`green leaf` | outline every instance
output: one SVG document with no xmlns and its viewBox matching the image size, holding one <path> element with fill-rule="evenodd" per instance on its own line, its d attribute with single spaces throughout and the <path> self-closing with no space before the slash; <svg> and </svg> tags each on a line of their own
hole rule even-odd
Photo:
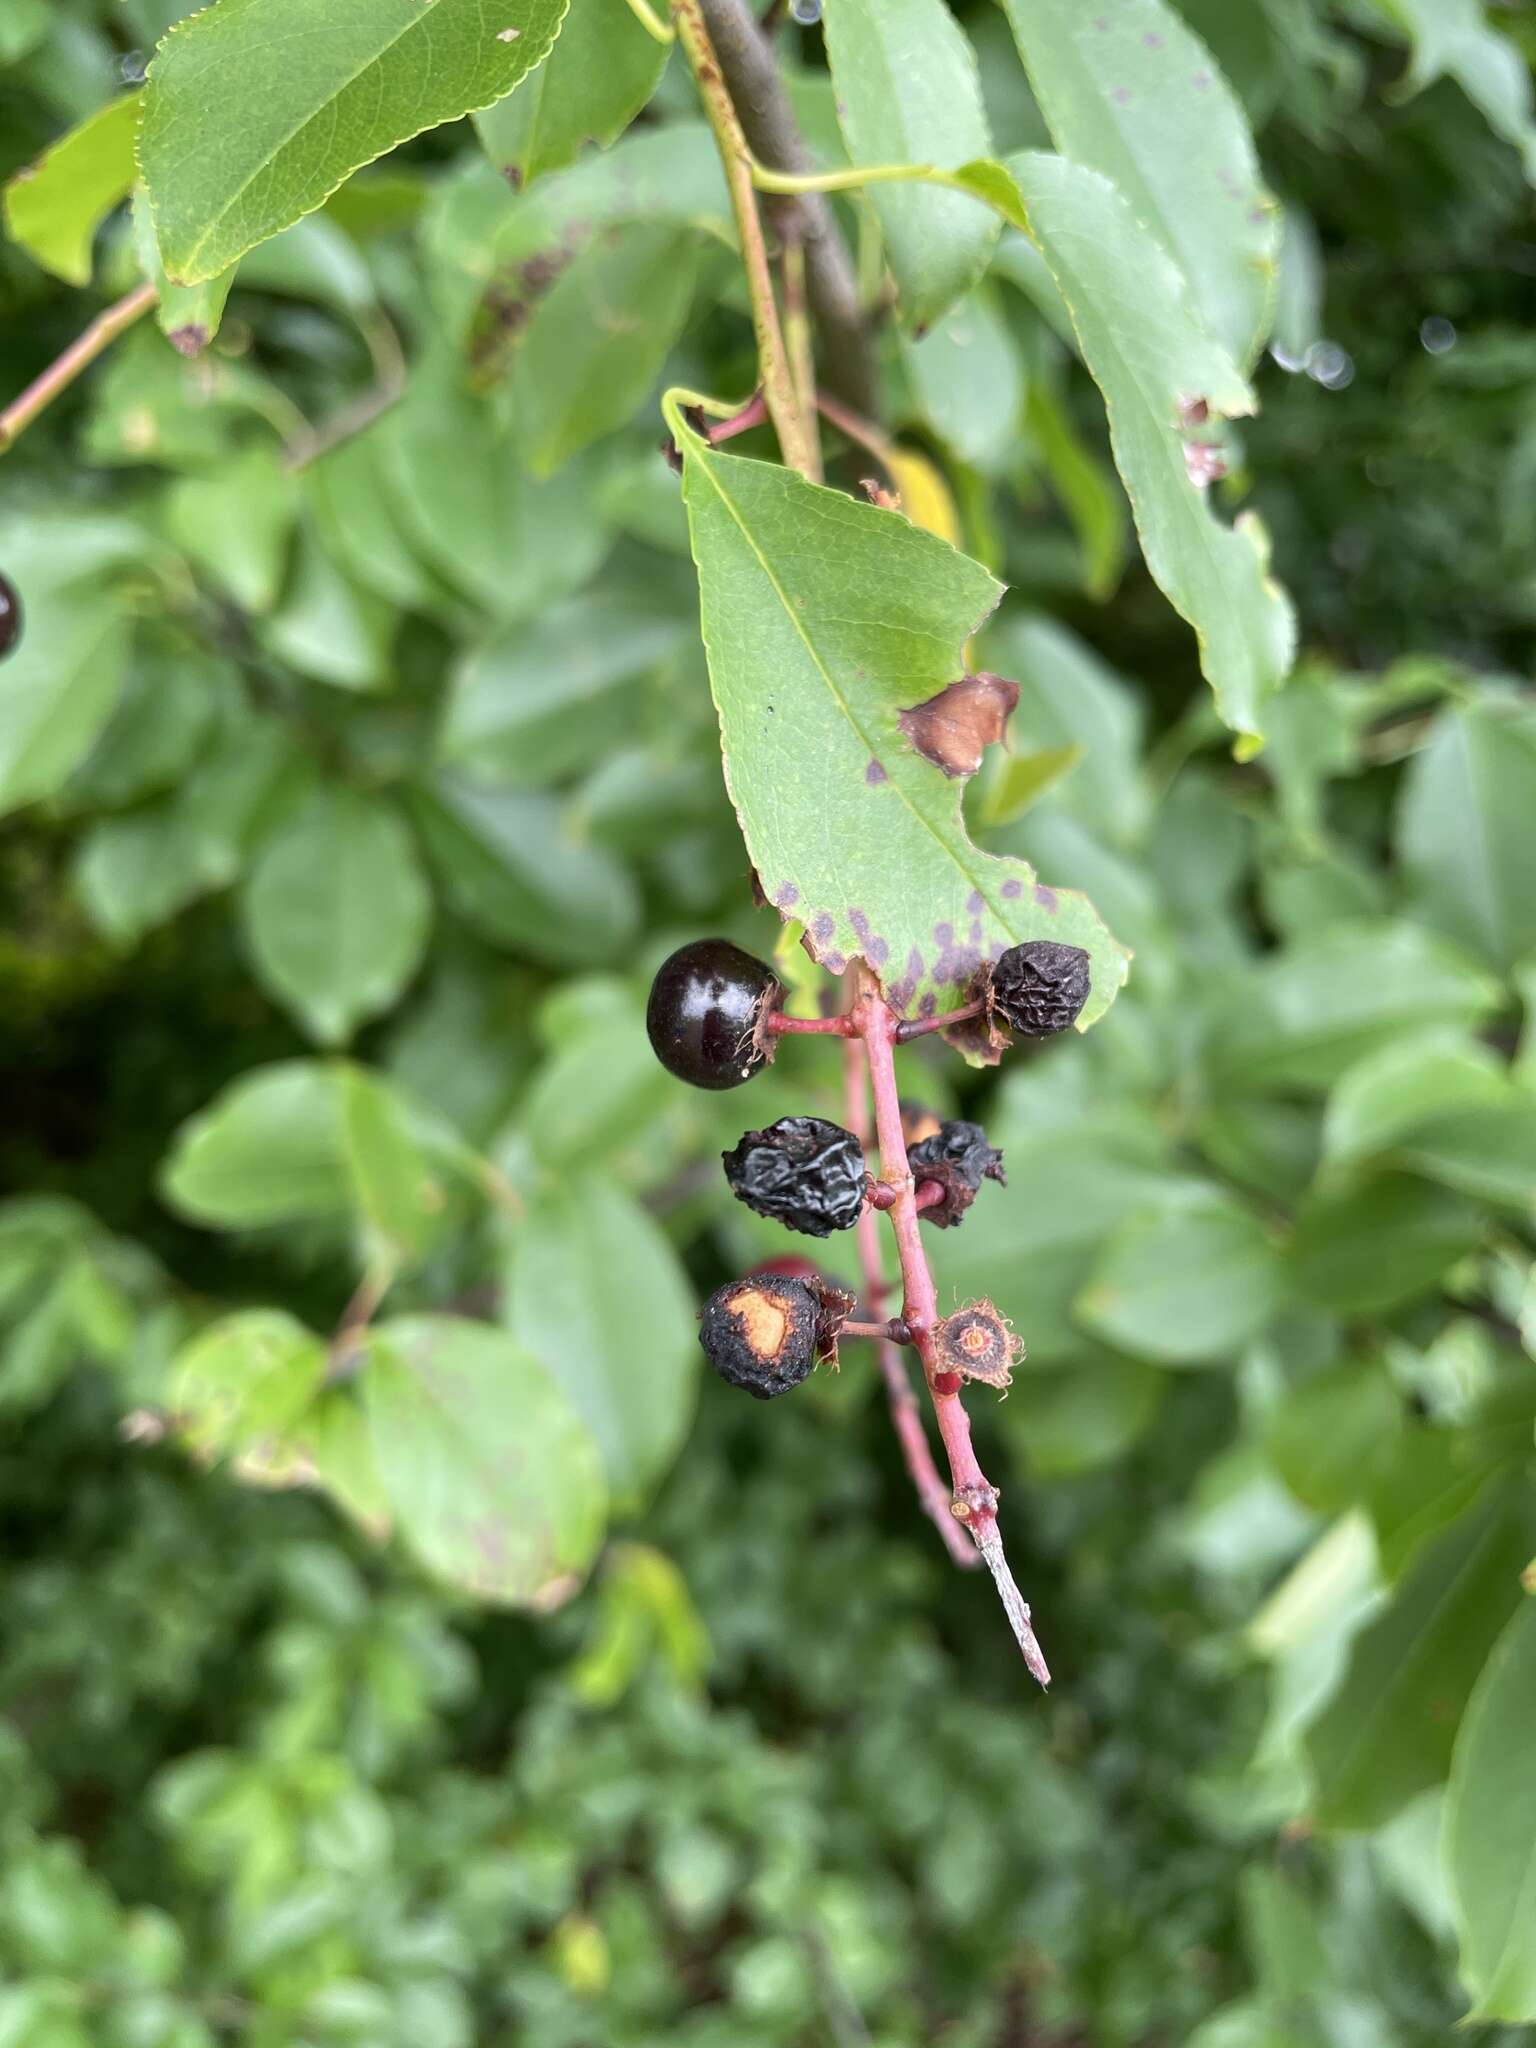
<svg viewBox="0 0 1536 2048">
<path fill-rule="evenodd" d="M 609 147 L 651 98 L 667 60 L 667 48 L 642 27 L 625 0 L 572 0 L 550 55 L 507 96 L 475 115 L 475 126 L 489 159 L 514 187 L 526 189 L 538 177 L 571 164 L 588 143 Z"/>
<path fill-rule="evenodd" d="M 220 1229 L 245 1229 L 354 1214 L 394 1251 L 421 1245 L 444 1206 L 444 1192 L 425 1150 L 411 1106 L 378 1075 L 348 1063 L 291 1060 L 248 1071 L 181 1127 L 160 1176 L 161 1191 L 171 1206 L 194 1221 Z"/>
<path fill-rule="evenodd" d="M 684 428 L 685 484 L 713 693 L 720 715 L 727 780 L 755 868 L 771 902 L 804 922 L 813 955 L 838 972 L 854 957 L 866 958 L 900 1011 L 925 1014 L 957 1002 L 981 961 L 1026 938 L 1049 937 L 1084 947 L 1092 957 L 1092 989 L 1079 1029 L 1103 1015 L 1125 977 L 1125 956 L 1083 897 L 1039 885 L 1027 863 L 983 854 L 968 839 L 961 813 L 961 783 L 914 749 L 899 720 L 965 674 L 962 644 L 996 602 L 1000 588 L 984 569 L 895 513 L 855 501 L 776 466 L 721 454 Z"/>
<path fill-rule="evenodd" d="M 1412 1797 L 1445 1776 L 1461 1712 L 1489 1650 L 1521 1599 L 1519 1571 L 1528 1553 L 1528 1536 L 1502 1496 L 1497 1496 L 1432 1542 L 1398 1586 L 1389 1603 L 1354 1639 L 1342 1682 L 1306 1735 L 1306 1745 L 1315 1785 L 1315 1817 L 1323 1827 L 1351 1829 L 1379 1827 Z"/>
<path fill-rule="evenodd" d="M 921 163 L 951 170 L 992 153 L 975 53 L 943 0 L 834 0 L 826 12 L 824 31 L 840 126 L 852 161 L 860 164 Z M 931 325 L 980 278 L 996 239 L 999 225 L 961 194 L 919 184 L 875 185 L 869 188 L 905 320 L 920 331 Z"/>
<path fill-rule="evenodd" d="M 1536 1720 L 1536 1599 L 1524 1599 L 1493 1649 L 1473 1691 L 1456 1739 L 1445 1814 L 1444 1849 L 1458 1932 L 1460 1973 L 1475 2002 L 1468 2021 L 1536 2022 L 1536 1778 L 1529 1766 L 1529 1739 Z"/>
<path fill-rule="evenodd" d="M 9 520 L 0 532 L 0 557 L 25 609 L 25 631 L 6 661 L 0 696 L 0 815 L 52 794 L 86 756 L 113 711 L 129 646 L 125 608 L 109 573 L 144 550 L 143 537 L 125 521 L 77 516 L 69 522 Z"/>
<path fill-rule="evenodd" d="M 642 1499 L 675 1457 L 691 1420 L 699 1359 L 694 1298 L 669 1240 L 625 1191 L 594 1174 L 534 1197 L 514 1239 L 505 1321 L 512 1332 L 567 1394 L 598 1442 L 614 1499 L 632 1505 Z"/>
<path fill-rule="evenodd" d="M 1139 1440 L 1155 1418 L 1169 1384 L 1165 1375 L 1137 1360 L 1097 1351 L 1060 1368 L 1030 1369 L 1027 1379 L 1027 1398 L 1010 1402 L 998 1410 L 998 1427 L 1012 1440 L 1025 1469 L 1041 1478 L 1069 1478 L 1111 1464 Z"/>
<path fill-rule="evenodd" d="M 608 1164 L 619 1158 L 675 1103 L 675 1089 L 655 1058 L 645 1032 L 643 1003 L 628 989 L 592 976 L 564 982 L 559 996 L 574 1012 L 549 1033 L 552 1049 L 531 1080 L 520 1106 L 519 1120 L 538 1159 L 555 1173 Z"/>
<path fill-rule="evenodd" d="M 1246 117 L 1204 44 L 1162 0 L 1098 0 L 1090 7 L 1073 0 L 1007 0 L 1007 11 L 1039 105 L 1061 155 L 1105 174 L 1187 278 L 1198 320 L 1242 365 L 1254 359 L 1269 327 L 1279 246 L 1279 212 L 1260 184 L 1257 159 Z M 1142 273 L 1127 271 L 1137 280 L 1136 305 L 1141 301 Z"/>
<path fill-rule="evenodd" d="M 172 284 L 165 274 L 145 194 L 141 188 L 134 196 L 133 213 L 134 243 L 142 269 L 157 290 L 157 325 L 182 356 L 198 356 L 217 334 L 235 274 L 235 265 L 202 284 L 188 287 Z"/>
<path fill-rule="evenodd" d="M 130 94 L 111 101 L 50 147 L 33 165 L 16 173 L 5 187 L 4 206 L 7 233 L 43 267 L 69 284 L 83 286 L 91 282 L 94 235 L 107 215 L 127 196 L 135 180 L 134 139 L 139 113 L 139 95 Z"/>
<path fill-rule="evenodd" d="M 606 1495 L 599 1449 L 567 1397 L 537 1362 L 507 1333 L 460 1319 L 424 1315 L 388 1322 L 370 1334 L 364 1369 L 365 1398 L 380 1480 L 399 1535 L 433 1572 L 478 1597 L 516 1606 L 554 1607 L 577 1589 L 602 1539 Z"/>
<path fill-rule="evenodd" d="M 1195 482 L 1200 448 L 1215 439 L 1211 423 L 1252 412 L 1254 396 L 1225 349 L 1202 328 L 1177 267 L 1162 252 L 1126 200 L 1103 176 L 1063 159 L 1028 153 L 1009 160 L 1029 210 L 1030 225 L 1068 307 L 1085 363 L 1105 397 L 1115 461 L 1125 484 L 1147 566 L 1164 594 L 1196 632 L 1204 672 L 1224 723 L 1244 737 L 1246 751 L 1263 732 L 1263 701 L 1280 687 L 1291 665 L 1295 622 L 1287 599 L 1268 574 L 1268 544 L 1251 513 L 1227 528 L 1212 514 L 1207 490 Z M 1135 278 L 1134 298 L 1126 297 L 1126 279 Z"/>
<path fill-rule="evenodd" d="M 1104 1246 L 1087 1285 L 1075 1304 L 1076 1317 L 1108 1342 L 1140 1358 L 1171 1365 L 1235 1361 L 1238 1350 L 1273 1316 L 1285 1296 L 1285 1266 L 1259 1222 L 1237 1203 L 1213 1195 L 1206 1202 L 1131 1218 Z"/>
<path fill-rule="evenodd" d="M 1384 1047 L 1347 1070 L 1331 1094 L 1324 1122 L 1324 1153 L 1333 1162 L 1380 1159 L 1473 1195 L 1527 1211 L 1536 1201 L 1536 1091 L 1516 1081 L 1492 1052 L 1469 1043 L 1412 1041 Z"/>
<path fill-rule="evenodd" d="M 265 613 L 273 609 L 281 589 L 299 493 L 298 482 L 270 446 L 256 445 L 234 453 L 212 473 L 179 479 L 165 495 L 164 516 L 168 536 L 213 583 L 245 612 Z"/>
<path fill-rule="evenodd" d="M 1344 1192 L 1314 1191 L 1298 1211 L 1291 1251 L 1294 1286 L 1307 1298 L 1341 1314 L 1359 1316 L 1376 1314 L 1432 1290 L 1450 1266 L 1476 1246 L 1484 1232 L 1484 1216 L 1475 1206 L 1450 1191 L 1404 1175 L 1382 1174 Z"/>
<path fill-rule="evenodd" d="M 1454 79 L 1492 127 L 1521 153 L 1527 179 L 1536 185 L 1536 135 L 1529 64 L 1517 41 L 1493 30 L 1482 0 L 1374 0 L 1375 9 L 1405 30 L 1412 41 L 1412 60 L 1402 88 L 1405 93 L 1418 92 L 1442 77 Z"/>
<path fill-rule="evenodd" d="M 310 677 L 340 689 L 365 692 L 383 688 L 390 678 L 390 642 L 394 611 L 369 590 L 352 584 L 311 532 L 300 531 L 294 571 L 280 608 L 262 625 L 261 638 L 280 658 Z"/>
<path fill-rule="evenodd" d="M 1482 1022 L 1499 1007 L 1499 987 L 1457 949 L 1409 922 L 1379 922 L 1338 925 L 1294 943 L 1256 967 L 1246 978 L 1214 1036 L 1213 1056 L 1218 1073 L 1248 1090 L 1325 1090 L 1357 1059 L 1396 1040 L 1403 1032 L 1465 1031 Z"/>
<path fill-rule="evenodd" d="M 178 1433 L 197 1457 L 210 1461 L 256 1451 L 269 1467 L 279 1461 L 285 1442 L 292 1456 L 294 1433 L 319 1393 L 327 1367 L 327 1350 L 318 1338 L 287 1313 L 274 1309 L 253 1309 L 226 1316 L 206 1328 L 176 1356 L 167 1393 Z"/>
<path fill-rule="evenodd" d="M 324 786 L 268 839 L 249 878 L 244 899 L 246 926 L 259 977 L 315 1037 L 328 1044 L 345 1042 L 360 1021 L 392 1006 L 420 963 L 431 923 L 431 897 L 410 835 L 397 811 L 383 799 L 344 787 Z"/>
<path fill-rule="evenodd" d="M 634 679 L 672 654 L 690 627 L 680 614 L 642 605 L 635 593 L 598 591 L 546 610 L 527 625 L 510 629 L 468 656 L 455 678 L 441 733 L 441 753 L 479 781 L 538 786 L 602 757 L 635 709 Z"/>
<path fill-rule="evenodd" d="M 575 256 L 536 302 L 512 358 L 517 438 L 525 461 L 535 475 L 546 477 L 595 440 L 630 421 L 651 392 L 687 314 L 692 297 L 697 251 L 696 237 L 662 226 L 633 226 L 600 234 Z"/>
<path fill-rule="evenodd" d="M 615 857 L 572 837 L 558 803 L 539 792 L 478 790 L 441 776 L 429 787 L 412 792 L 412 812 L 445 895 L 467 922 L 493 942 L 512 945 L 538 959 L 564 965 L 599 965 L 622 951 L 638 926 L 639 906 L 633 880 Z"/>
<path fill-rule="evenodd" d="M 1445 709 L 1436 720 L 1428 745 L 1413 757 L 1404 779 L 1396 821 L 1396 848 L 1426 914 L 1437 925 L 1506 969 L 1536 947 L 1536 893 L 1530 886 L 1530 819 L 1536 815 L 1536 717 L 1520 702 L 1493 700 Z"/>
<path fill-rule="evenodd" d="M 215 276 L 251 249 L 318 207 L 354 170 L 422 131 L 489 105 L 513 88 L 550 51 L 563 13 L 559 0 L 506 0 L 493 11 L 473 0 L 375 0 L 317 13 L 315 0 L 221 0 L 172 30 L 155 55 L 147 90 L 138 153 L 166 269 L 178 283 L 193 284 Z"/>
<path fill-rule="evenodd" d="M 920 337 L 905 341 L 902 354 L 921 420 L 956 457 L 989 475 L 1004 469 L 1014 457 L 1016 435 L 1025 387 L 1017 346 L 985 285 L 949 307 Z"/>
</svg>

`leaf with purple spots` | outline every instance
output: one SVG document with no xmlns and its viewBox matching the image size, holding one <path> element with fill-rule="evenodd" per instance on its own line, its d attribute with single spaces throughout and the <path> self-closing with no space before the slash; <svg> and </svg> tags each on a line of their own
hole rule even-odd
<svg viewBox="0 0 1536 2048">
<path fill-rule="evenodd" d="M 833 972 L 860 958 L 878 973 L 888 996 L 905 1015 L 933 1014 L 960 1004 L 982 965 L 1025 939 L 1050 937 L 1085 948 L 1092 963 L 1092 993 L 1078 1023 L 1084 1028 L 1103 1013 L 1124 981 L 1127 957 L 1086 899 L 1075 891 L 1043 889 L 1027 862 L 988 855 L 971 842 L 962 815 L 963 776 L 947 772 L 914 744 L 901 719 L 965 675 L 963 647 L 1002 593 L 986 569 L 895 513 L 811 483 L 782 467 L 724 454 L 699 438 L 670 404 L 668 414 L 684 458 L 684 489 L 700 580 L 703 633 L 721 726 L 726 778 L 766 898 L 804 923 L 806 947 Z"/>
</svg>

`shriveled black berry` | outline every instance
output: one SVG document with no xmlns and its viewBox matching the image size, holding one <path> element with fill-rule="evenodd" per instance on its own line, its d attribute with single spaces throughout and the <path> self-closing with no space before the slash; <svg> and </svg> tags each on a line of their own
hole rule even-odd
<svg viewBox="0 0 1536 2048">
<path fill-rule="evenodd" d="M 863 1151 L 855 1134 L 830 1121 L 810 1116 L 784 1117 L 766 1129 L 747 1132 L 734 1149 L 722 1154 L 727 1180 L 734 1194 L 755 1212 L 809 1235 L 823 1237 L 854 1225 L 864 1204 L 867 1173 Z"/>
<path fill-rule="evenodd" d="M 1082 948 L 1047 940 L 1028 941 L 1005 951 L 992 968 L 990 990 L 992 1006 L 1016 1032 L 1033 1037 L 1047 1036 L 1071 1027 L 1082 1010 L 1090 992 L 1090 956 Z"/>
<path fill-rule="evenodd" d="M 936 1183 L 943 1191 L 943 1199 L 923 1209 L 923 1218 L 941 1229 L 957 1225 L 974 1200 L 983 1178 L 1006 1184 L 1001 1152 L 988 1143 L 982 1127 L 966 1120 L 950 1120 L 908 1150 L 909 1163 L 916 1183 Z"/>
<path fill-rule="evenodd" d="M 708 938 L 681 947 L 662 964 L 652 984 L 647 1009 L 647 1031 L 658 1060 L 673 1075 L 702 1089 L 722 1090 L 741 1085 L 771 1057 L 772 1047 L 765 1026 L 782 990 L 770 967 L 724 938 Z"/>
<path fill-rule="evenodd" d="M 0 572 L 0 661 L 10 655 L 20 641 L 23 622 L 23 610 L 19 594 L 9 579 Z"/>
<path fill-rule="evenodd" d="M 744 1388 L 760 1399 L 771 1399 L 801 1383 L 814 1368 L 819 1350 L 820 1303 L 817 1289 L 804 1281 L 780 1275 L 760 1274 L 729 1283 L 712 1294 L 701 1312 L 700 1343 L 713 1369 L 730 1384 Z"/>
</svg>

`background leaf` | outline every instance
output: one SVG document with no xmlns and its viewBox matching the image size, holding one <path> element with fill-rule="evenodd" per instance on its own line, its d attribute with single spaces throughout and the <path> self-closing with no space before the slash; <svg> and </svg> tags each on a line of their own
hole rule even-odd
<svg viewBox="0 0 1536 2048">
<path fill-rule="evenodd" d="M 1492 1651 L 1473 1692 L 1457 1738 L 1445 1811 L 1446 1857 L 1461 1946 L 1461 1972 L 1476 2000 L 1471 2019 L 1529 2022 L 1536 2017 L 1536 1790 L 1522 1764 L 1536 1701 L 1536 1601 L 1523 1601 Z"/>
<path fill-rule="evenodd" d="M 588 144 L 610 146 L 651 98 L 666 62 L 667 48 L 642 27 L 624 0 L 571 0 L 552 51 L 511 93 L 475 115 L 475 124 L 488 158 L 515 187 L 524 189 L 543 174 L 570 165 Z"/>
<path fill-rule="evenodd" d="M 41 265 L 67 282 L 81 287 L 91 281 L 94 236 L 108 214 L 126 197 L 135 180 L 134 139 L 139 117 L 139 95 L 132 94 L 113 99 L 47 150 L 35 164 L 14 174 L 4 191 L 6 232 Z"/>
</svg>

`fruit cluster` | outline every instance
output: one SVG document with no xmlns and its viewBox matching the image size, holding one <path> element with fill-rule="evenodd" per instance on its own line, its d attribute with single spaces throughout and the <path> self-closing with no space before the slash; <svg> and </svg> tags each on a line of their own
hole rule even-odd
<svg viewBox="0 0 1536 2048">
<path fill-rule="evenodd" d="M 784 991 L 770 966 L 723 938 L 708 938 L 683 946 L 661 965 L 650 991 L 646 1024 L 652 1048 L 666 1070 L 697 1087 L 718 1091 L 743 1084 L 774 1058 L 780 1036 L 789 1031 L 852 1032 L 847 1018 L 808 1023 L 780 1011 Z M 831 1359 L 854 1301 L 805 1262 L 803 1273 L 763 1270 L 715 1292 L 701 1314 L 701 1342 L 712 1366 L 728 1381 L 766 1400 L 800 1383 L 820 1360 Z M 858 1135 L 827 1119 L 802 1114 L 748 1132 L 721 1157 L 732 1194 L 757 1213 L 815 1238 L 854 1227 L 867 1207 L 891 1207 L 893 1189 L 871 1173 Z M 1050 941 L 1028 941 L 1005 951 L 954 1023 L 980 1015 L 1034 1039 L 1064 1031 L 1076 1021 L 1090 993 L 1089 961 L 1082 949 Z M 902 1118 L 918 1212 L 937 1229 L 958 1226 L 985 1180 L 1005 1181 L 1002 1156 L 975 1122 L 943 1119 L 904 1103 Z M 1003 1386 L 1017 1346 L 988 1304 L 975 1304 L 967 1330 L 968 1347 L 946 1361 L 945 1378 L 979 1377 Z M 984 1356 L 970 1357 L 985 1329 Z M 920 1028 L 939 1029 L 948 1021 L 940 1017 Z"/>
</svg>

